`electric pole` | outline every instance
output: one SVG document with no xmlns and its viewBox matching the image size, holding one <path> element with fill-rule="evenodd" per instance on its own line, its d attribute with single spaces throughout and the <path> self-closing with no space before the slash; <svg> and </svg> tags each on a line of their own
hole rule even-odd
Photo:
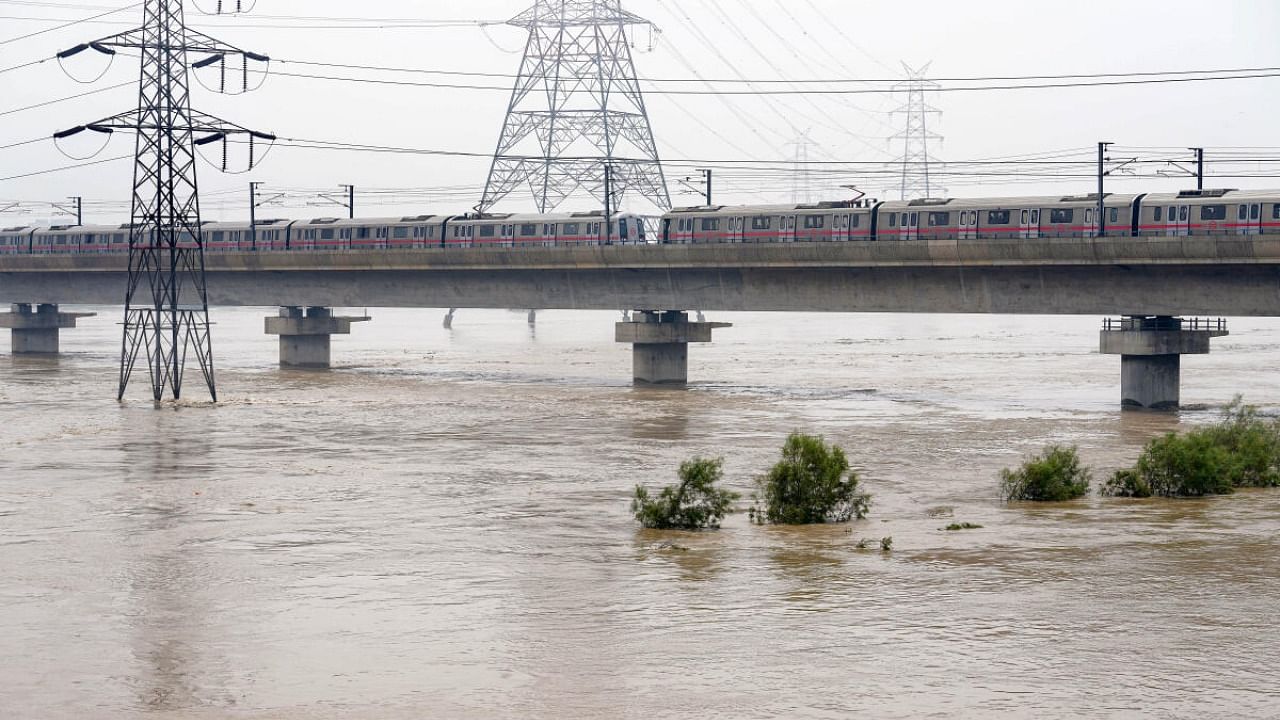
<svg viewBox="0 0 1280 720">
<path fill-rule="evenodd" d="M 136 362 L 145 355 L 154 401 L 162 400 L 167 387 L 175 399 L 180 398 L 186 357 L 193 351 L 212 399 L 217 400 L 210 329 L 196 167 L 196 148 L 222 142 L 222 164 L 225 171 L 229 136 L 242 136 L 247 142 L 250 168 L 255 164 L 255 141 L 274 141 L 274 136 L 246 129 L 190 108 L 190 70 L 221 64 L 224 93 L 227 58 L 237 58 L 244 64 L 244 88 L 248 89 L 248 61 L 267 61 L 267 57 L 244 51 L 187 28 L 182 0 L 143 0 L 143 27 L 68 49 L 57 56 L 60 61 L 89 49 L 111 56 L 124 49 L 142 56 L 137 109 L 54 134 L 55 141 L 87 130 L 107 134 L 123 129 L 137 134 L 129 246 L 129 261 L 118 397 L 122 401 Z M 190 64 L 189 54 L 206 56 Z"/>
<path fill-rule="evenodd" d="M 1198 148 L 1188 148 L 1195 153 L 1196 166 L 1197 190 L 1203 190 L 1204 186 L 1204 148 L 1196 147 Z"/>
<path fill-rule="evenodd" d="M 256 220 L 257 198 L 256 200 L 257 187 L 264 183 L 257 181 L 249 182 L 249 208 L 251 239 L 251 249 L 256 251 L 257 247 L 257 233 Z"/>
<path fill-rule="evenodd" d="M 70 205 L 62 205 L 55 203 L 49 203 L 55 210 L 75 216 L 76 220 L 75 225 L 78 227 L 83 225 L 83 205 L 82 198 L 78 196 L 71 196 L 66 199 L 71 201 Z"/>
<path fill-rule="evenodd" d="M 343 184 L 338 186 L 343 192 L 341 196 L 336 196 L 332 194 L 320 193 L 319 198 L 342 207 L 348 211 L 348 219 L 354 219 L 355 197 L 355 186 Z"/>
<path fill-rule="evenodd" d="M 1104 167 L 1106 150 L 1114 142 L 1098 142 L 1098 149 L 1097 173 L 1098 189 L 1097 211 L 1098 217 L 1098 237 L 1106 237 L 1105 212 L 1105 193 L 1104 182 L 1105 172 Z"/>
<path fill-rule="evenodd" d="M 613 180 L 613 168 L 611 164 L 605 163 L 603 171 L 604 193 L 604 216 L 606 232 L 605 245 L 611 244 L 611 230 L 613 206 L 612 204 L 613 198 L 612 184 Z"/>
</svg>

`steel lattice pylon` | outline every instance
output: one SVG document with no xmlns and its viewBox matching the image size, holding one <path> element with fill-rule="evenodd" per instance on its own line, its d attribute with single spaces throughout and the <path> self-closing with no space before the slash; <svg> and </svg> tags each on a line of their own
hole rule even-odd
<svg viewBox="0 0 1280 720">
<path fill-rule="evenodd" d="M 939 88 L 939 84 L 923 79 L 930 63 L 916 70 L 903 63 L 909 80 L 894 86 L 893 91 L 907 92 L 907 103 L 894 112 L 906 115 L 906 129 L 890 139 L 902 141 L 904 148 L 902 157 L 901 199 L 906 200 L 931 197 L 934 190 L 943 190 L 933 186 L 930 173 L 931 156 L 929 150 L 930 141 L 942 140 L 942 136 L 929 130 L 929 116 L 940 116 L 941 111 L 927 104 L 925 99 L 927 91 Z"/>
<path fill-rule="evenodd" d="M 627 27 L 648 22 L 622 9 L 620 0 L 536 0 L 534 7 L 510 20 L 508 24 L 528 30 L 528 40 L 479 210 L 486 211 L 518 188 L 528 186 L 539 212 L 551 211 L 576 191 L 583 188 L 603 204 L 605 200 L 606 166 L 610 167 L 612 197 L 617 200 L 634 191 L 664 210 L 672 205 L 627 38 Z"/>
<path fill-rule="evenodd" d="M 209 54 L 198 66 L 222 62 L 231 54 L 262 61 L 266 57 L 242 51 L 186 28 L 182 0 L 145 0 L 143 27 L 73 48 L 59 55 L 63 59 L 89 48 L 110 54 L 117 48 L 137 49 L 142 55 L 138 109 L 57 134 L 60 139 L 87 130 L 106 133 L 128 129 L 136 134 L 128 277 L 118 396 L 122 399 L 137 361 L 145 354 L 155 401 L 162 400 L 167 387 L 175 399 L 180 397 L 187 354 L 193 350 L 212 399 L 217 400 L 209 320 L 196 168 L 196 146 L 220 141 L 225 145 L 228 135 L 247 135 L 252 167 L 254 139 L 275 139 L 269 135 L 255 132 L 191 110 L 188 53 Z"/>
</svg>

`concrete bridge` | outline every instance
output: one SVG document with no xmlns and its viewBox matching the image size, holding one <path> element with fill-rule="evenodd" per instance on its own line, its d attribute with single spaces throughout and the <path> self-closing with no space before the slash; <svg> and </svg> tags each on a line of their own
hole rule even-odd
<svg viewBox="0 0 1280 720">
<path fill-rule="evenodd" d="M 319 252 L 211 253 L 206 258 L 211 305 L 286 307 L 268 330 L 282 336 L 282 361 L 287 362 L 284 338 L 323 337 L 323 346 L 298 351 L 314 364 L 327 364 L 328 332 L 345 332 L 354 318 L 333 318 L 324 310 L 331 306 L 362 307 L 524 308 L 640 310 L 633 322 L 619 324 L 617 340 L 635 344 L 637 381 L 685 381 L 687 343 L 710 341 L 711 324 L 690 322 L 684 311 L 875 312 L 1112 315 L 1154 319 L 1150 322 L 1115 323 L 1102 333 L 1103 351 L 1123 355 L 1124 400 L 1131 405 L 1177 405 L 1177 358 L 1181 353 L 1207 351 L 1209 336 L 1180 340 L 1181 333 L 1203 333 L 1208 326 L 1183 330 L 1171 320 L 1184 316 L 1280 316 L 1280 235 L 887 241 L 879 242 L 554 247 Z M 55 313 L 57 304 L 120 304 L 125 284 L 126 257 L 69 254 L 65 256 L 0 256 L 0 303 L 45 306 Z M 1159 371 L 1142 369 L 1142 359 L 1159 357 Z M 21 309 L 0 326 L 22 324 Z M 1213 325 L 1213 335 L 1225 334 L 1225 326 Z"/>
</svg>

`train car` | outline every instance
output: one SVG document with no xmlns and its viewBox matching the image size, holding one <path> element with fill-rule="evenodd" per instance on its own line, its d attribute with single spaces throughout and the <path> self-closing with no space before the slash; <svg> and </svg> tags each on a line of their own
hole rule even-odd
<svg viewBox="0 0 1280 720">
<path fill-rule="evenodd" d="M 445 247 L 473 247 L 566 246 L 590 244 L 647 244 L 648 238 L 643 218 L 631 213 L 619 213 L 612 218 L 610 227 L 606 228 L 602 211 L 560 214 L 489 214 L 467 215 L 450 218 L 445 229 Z"/>
<path fill-rule="evenodd" d="M 32 238 L 37 229 L 32 226 L 17 226 L 0 229 L 0 255 L 23 254 L 29 254 L 31 250 Z"/>
<path fill-rule="evenodd" d="M 221 252 L 238 251 L 247 243 L 251 248 L 253 244 L 251 229 L 248 223 L 230 223 L 211 221 L 203 222 L 201 228 L 205 252 Z"/>
<path fill-rule="evenodd" d="M 1099 231 L 1097 198 L 1095 194 L 1082 196 L 1018 197 L 983 199 L 923 199 L 882 203 L 877 209 L 877 239 L 886 240 L 1008 238 L 1073 237 L 1095 237 Z M 1107 194 L 1104 202 L 1105 226 L 1111 234 L 1132 234 L 1136 207 L 1142 195 Z"/>
<path fill-rule="evenodd" d="M 111 251 L 113 243 L 118 247 L 122 241 L 127 245 L 127 236 L 119 239 L 117 236 L 126 234 L 117 226 L 86 226 L 60 225 L 47 228 L 37 229 L 32 236 L 30 248 L 33 254 L 97 254 Z"/>
<path fill-rule="evenodd" d="M 343 218 L 318 218 L 290 223 L 287 235 L 287 249 L 291 251 L 317 251 L 391 249 L 409 249 L 441 246 L 448 217 L 439 215 L 418 215 L 414 216 L 351 219 Z"/>
<path fill-rule="evenodd" d="M 1146 195 L 1141 202 L 1141 216 L 1136 230 L 1144 236 L 1234 235 L 1253 235 L 1277 231 L 1280 227 L 1280 191 L 1245 191 L 1226 189 L 1184 191 L 1176 194 L 1162 193 Z"/>
<path fill-rule="evenodd" d="M 821 242 L 872 239 L 872 210 L 870 204 L 845 201 L 835 201 L 812 204 L 756 206 L 703 206 L 674 209 L 662 217 L 662 242 L 669 244 L 706 243 Z"/>
</svg>

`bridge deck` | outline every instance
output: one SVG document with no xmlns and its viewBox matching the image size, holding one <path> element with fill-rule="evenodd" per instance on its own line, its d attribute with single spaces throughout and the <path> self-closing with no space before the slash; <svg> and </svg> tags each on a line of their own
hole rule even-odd
<svg viewBox="0 0 1280 720">
<path fill-rule="evenodd" d="M 829 243 L 555 247 L 318 252 L 212 253 L 206 256 L 212 305 L 308 305 L 354 307 L 511 307 L 609 309 L 692 309 L 734 311 L 930 312 L 1280 316 L 1280 235 L 1257 236 L 1074 238 L 1023 240 L 950 240 Z M 0 303 L 121 304 L 124 285 L 125 257 L 79 254 L 75 256 L 0 256 Z"/>
</svg>

